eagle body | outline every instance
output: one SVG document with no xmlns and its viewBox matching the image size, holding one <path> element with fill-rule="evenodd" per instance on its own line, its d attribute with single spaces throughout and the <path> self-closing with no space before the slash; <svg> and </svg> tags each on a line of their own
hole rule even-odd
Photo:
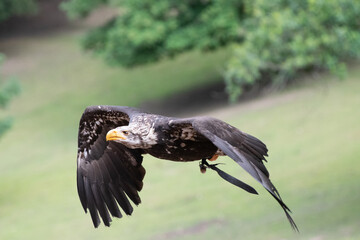
<svg viewBox="0 0 360 240">
<path fill-rule="evenodd" d="M 175 128 L 171 126 L 171 122 L 179 119 L 163 117 L 163 119 L 159 119 L 155 122 L 154 127 L 154 132 L 158 133 L 157 137 L 158 141 L 153 145 L 149 148 L 145 149 L 144 152 L 149 154 L 157 158 L 168 160 L 177 161 L 192 161 L 211 158 L 214 155 L 218 148 L 213 144 L 205 137 L 201 134 L 197 133 L 191 126 L 187 126 L 183 128 Z"/>
<path fill-rule="evenodd" d="M 258 139 L 220 120 L 208 117 L 176 118 L 147 113 L 135 108 L 119 106 L 91 106 L 86 108 L 80 120 L 79 127 L 77 165 L 77 185 L 79 197 L 85 212 L 89 210 L 94 226 L 98 227 L 101 218 L 106 226 L 110 226 L 111 216 L 121 218 L 122 214 L 120 208 L 126 215 L 131 215 L 133 210 L 130 200 L 137 206 L 141 201 L 138 192 L 142 190 L 145 171 L 142 165 L 143 155 L 148 154 L 161 159 L 183 162 L 208 159 L 213 160 L 218 156 L 227 155 L 242 167 L 268 191 L 277 201 L 283 209 L 292 227 L 297 230 L 296 224 L 289 214 L 290 210 L 284 203 L 275 187 L 269 179 L 269 174 L 263 162 L 268 151 L 265 144 Z M 215 167 L 221 177 L 251 193 L 258 193 L 251 187 L 236 179 L 237 184 L 225 173 Z"/>
</svg>

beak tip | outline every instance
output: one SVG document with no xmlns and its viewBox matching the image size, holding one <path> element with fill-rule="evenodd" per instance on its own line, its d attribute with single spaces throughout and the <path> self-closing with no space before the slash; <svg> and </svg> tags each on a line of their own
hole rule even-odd
<svg viewBox="0 0 360 240">
<path fill-rule="evenodd" d="M 113 129 L 109 131 L 108 132 L 106 135 L 106 141 L 110 141 L 122 139 L 122 140 L 125 139 L 122 133 L 116 130 L 117 129 Z"/>
</svg>

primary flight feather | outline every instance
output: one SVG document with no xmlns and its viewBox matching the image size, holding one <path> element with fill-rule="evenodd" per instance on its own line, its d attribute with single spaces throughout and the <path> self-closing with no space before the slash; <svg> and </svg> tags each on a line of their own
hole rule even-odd
<svg viewBox="0 0 360 240">
<path fill-rule="evenodd" d="M 263 163 L 268 151 L 265 144 L 258 139 L 218 119 L 207 117 L 198 117 L 181 119 L 146 113 L 135 108 L 119 106 L 91 106 L 85 109 L 80 121 L 78 139 L 77 172 L 77 187 L 80 200 L 85 212 L 89 210 L 94 226 L 98 227 L 100 223 L 100 217 L 106 226 L 110 226 L 111 216 L 121 218 L 122 214 L 120 208 L 126 215 L 131 215 L 133 210 L 130 200 L 137 205 L 141 202 L 138 192 L 142 190 L 145 171 L 142 165 L 143 154 L 149 154 L 158 158 L 175 161 L 215 160 L 219 156 L 227 155 L 242 167 L 263 186 L 277 201 L 283 209 L 293 229 L 298 230 L 296 225 L 289 213 L 289 209 L 282 200 L 277 190 L 270 180 L 268 171 Z M 221 177 L 251 193 L 257 193 L 253 188 L 225 173 L 213 165 L 206 164 L 218 172 Z"/>
</svg>

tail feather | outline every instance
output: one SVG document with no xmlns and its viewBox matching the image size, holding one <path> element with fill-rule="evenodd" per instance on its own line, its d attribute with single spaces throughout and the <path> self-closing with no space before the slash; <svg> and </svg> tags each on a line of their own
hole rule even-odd
<svg viewBox="0 0 360 240">
<path fill-rule="evenodd" d="M 291 226 L 294 231 L 299 232 L 299 230 L 295 222 L 291 216 L 290 215 L 291 211 L 281 199 L 279 195 L 280 194 L 273 194 L 271 191 L 267 190 L 277 201 L 280 205 L 284 211 L 289 222 Z"/>
</svg>

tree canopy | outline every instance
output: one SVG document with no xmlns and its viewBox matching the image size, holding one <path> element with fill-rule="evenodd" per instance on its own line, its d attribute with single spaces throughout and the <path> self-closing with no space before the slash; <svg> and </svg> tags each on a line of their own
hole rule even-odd
<svg viewBox="0 0 360 240">
<path fill-rule="evenodd" d="M 113 64 L 118 64 L 126 66 L 133 66 L 155 61 L 167 56 L 172 56 L 190 49 L 197 48 L 204 50 L 209 50 L 217 48 L 231 42 L 240 40 L 240 36 L 238 32 L 239 18 L 243 11 L 241 2 L 237 1 L 223 1 L 219 0 L 207 1 L 198 1 L 189 0 L 185 1 L 163 0 L 116 0 L 112 1 L 100 0 L 84 1 L 86 0 L 72 0 L 64 3 L 62 6 L 72 17 L 77 17 L 84 16 L 101 3 L 111 4 L 119 8 L 119 13 L 117 17 L 110 21 L 104 26 L 90 32 L 83 42 L 83 45 L 86 49 L 90 49 L 104 57 L 107 61 Z"/>
<path fill-rule="evenodd" d="M 294 78 L 297 73 L 310 70 L 327 69 L 341 78 L 346 74 L 346 67 L 345 62 L 352 59 L 360 59 L 360 1 L 344 0 L 313 0 L 301 1 L 279 0 L 268 1 L 254 0 L 247 3 L 249 17 L 243 21 L 242 27 L 246 33 L 244 41 L 236 45 L 232 56 L 228 63 L 225 78 L 227 85 L 227 89 L 231 99 L 234 100 L 241 94 L 242 86 L 260 83 L 282 84 Z"/>
<path fill-rule="evenodd" d="M 19 84 L 14 77 L 7 79 L 4 80 L 1 75 L 1 71 L 0 74 L 0 109 L 4 109 L 12 98 L 19 93 L 19 88 L 20 90 Z M 12 121 L 11 117 L 2 117 L 4 118 L 0 118 L 0 138 L 4 133 L 4 132 L 10 128 Z M 0 66 L 1 66 L 4 59 L 4 55 L 0 53 Z"/>
<path fill-rule="evenodd" d="M 37 7 L 37 1 L 35 0 L 0 0 L 0 22 L 5 20 L 12 16 L 17 16 L 36 13 Z"/>
<path fill-rule="evenodd" d="M 17 16 L 29 14 L 34 14 L 37 10 L 37 0 L 0 0 L 0 23 L 6 20 L 12 16 Z M 19 93 L 20 86 L 19 85 L 15 78 L 5 79 L 2 76 L 0 71 L 0 109 L 4 109 L 12 98 Z M 11 117 L 2 117 L 0 120 L 0 138 L 4 133 L 4 132 L 10 128 L 12 121 Z M 0 55 L 0 68 L 5 58 L 5 57 L 1 52 Z"/>
<path fill-rule="evenodd" d="M 80 17 L 84 16 L 103 3 L 119 9 L 119 14 L 105 25 L 89 32 L 82 43 L 84 47 L 93 51 L 112 64 L 117 64 L 129 67 L 155 61 L 193 49 L 212 50 L 230 43 L 235 43 L 233 55 L 229 60 L 224 76 L 227 84 L 227 90 L 231 99 L 235 100 L 242 92 L 243 87 L 259 83 L 264 84 L 281 84 L 291 79 L 300 71 L 316 69 L 328 69 L 339 76 L 343 76 L 346 72 L 344 61 L 360 57 L 360 23 L 358 19 L 360 15 L 360 2 L 351 0 L 307 0 L 303 1 L 285 0 L 266 1 L 262 0 L 187 0 L 183 1 L 164 0 L 69 0 L 61 6 L 73 17 Z"/>
</svg>

